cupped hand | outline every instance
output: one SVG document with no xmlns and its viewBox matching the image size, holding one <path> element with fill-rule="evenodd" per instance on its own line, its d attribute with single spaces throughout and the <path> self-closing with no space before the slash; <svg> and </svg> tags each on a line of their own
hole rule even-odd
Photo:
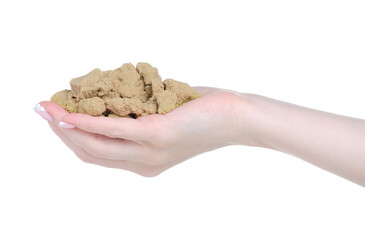
<svg viewBox="0 0 365 240">
<path fill-rule="evenodd" d="M 144 176 L 155 176 L 167 169 L 198 154 L 236 143 L 236 139 L 244 127 L 243 116 L 245 112 L 245 102 L 241 95 L 237 93 L 221 89 L 202 87 L 196 87 L 195 90 L 204 96 L 189 102 L 164 115 L 155 114 L 142 117 L 137 119 L 121 118 L 94 117 L 82 114 L 69 113 L 57 104 L 46 101 L 40 103 L 48 113 L 53 117 L 49 124 L 52 129 L 71 150 L 84 162 L 131 171 Z"/>
</svg>

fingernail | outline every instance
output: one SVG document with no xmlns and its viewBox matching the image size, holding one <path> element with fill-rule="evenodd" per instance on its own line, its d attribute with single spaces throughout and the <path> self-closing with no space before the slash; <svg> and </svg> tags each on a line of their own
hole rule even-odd
<svg viewBox="0 0 365 240">
<path fill-rule="evenodd" d="M 60 123 L 59 121 L 59 127 L 64 128 L 74 128 L 76 127 L 72 124 L 66 123 L 61 121 Z"/>
<path fill-rule="evenodd" d="M 49 113 L 39 104 L 36 104 L 34 108 L 33 108 L 36 113 L 37 113 L 43 118 L 48 121 L 53 121 L 53 119 Z"/>
</svg>

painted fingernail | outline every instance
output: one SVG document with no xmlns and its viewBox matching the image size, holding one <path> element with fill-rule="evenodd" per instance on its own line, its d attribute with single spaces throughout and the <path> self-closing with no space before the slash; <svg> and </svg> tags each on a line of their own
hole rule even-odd
<svg viewBox="0 0 365 240">
<path fill-rule="evenodd" d="M 66 123 L 61 121 L 60 123 L 59 121 L 59 127 L 64 128 L 74 128 L 76 127 L 72 124 Z"/>
<path fill-rule="evenodd" d="M 36 104 L 34 108 L 33 108 L 36 113 L 37 113 L 43 118 L 48 121 L 53 121 L 53 119 L 49 113 L 39 104 Z"/>
</svg>

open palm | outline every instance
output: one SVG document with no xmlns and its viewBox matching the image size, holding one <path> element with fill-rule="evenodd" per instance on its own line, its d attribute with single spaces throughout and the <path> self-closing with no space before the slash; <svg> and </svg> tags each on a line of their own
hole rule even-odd
<svg viewBox="0 0 365 240">
<path fill-rule="evenodd" d="M 155 114 L 142 117 L 137 119 L 94 117 L 82 114 L 69 113 L 55 103 L 46 101 L 40 103 L 53 118 L 49 123 L 52 129 L 71 150 L 83 161 L 103 166 L 128 170 L 144 176 L 155 176 L 167 169 L 198 154 L 234 143 L 235 135 L 240 127 L 240 123 L 237 119 L 241 112 L 242 99 L 238 97 L 236 93 L 220 89 L 204 87 L 196 87 L 195 90 L 204 96 L 187 103 L 164 115 Z M 60 122 L 68 123 L 63 128 Z"/>
</svg>

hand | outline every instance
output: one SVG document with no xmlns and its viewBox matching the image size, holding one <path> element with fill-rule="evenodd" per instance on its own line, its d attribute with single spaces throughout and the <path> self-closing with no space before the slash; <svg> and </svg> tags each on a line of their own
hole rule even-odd
<svg viewBox="0 0 365 240">
<path fill-rule="evenodd" d="M 136 119 L 94 117 L 82 114 L 71 114 L 53 102 L 42 102 L 35 110 L 48 120 L 52 129 L 79 158 L 86 162 L 108 167 L 124 169 L 145 176 L 155 176 L 167 169 L 192 157 L 201 153 L 234 144 L 264 147 L 276 150 L 296 156 L 322 168 L 365 186 L 364 142 L 365 121 L 361 119 L 350 118 L 306 108 L 256 95 L 239 93 L 220 89 L 201 87 L 194 89 L 205 96 L 189 102 L 164 115 L 153 114 Z"/>
<path fill-rule="evenodd" d="M 48 122 L 52 129 L 71 150 L 84 162 L 131 171 L 144 176 L 155 176 L 167 169 L 192 157 L 201 153 L 236 143 L 235 141 L 238 135 L 242 144 L 242 135 L 241 130 L 243 125 L 242 116 L 245 111 L 244 101 L 240 94 L 220 89 L 200 87 L 194 89 L 204 96 L 187 103 L 164 115 L 153 114 L 135 119 L 94 117 L 82 114 L 69 113 L 55 103 L 45 101 L 40 103 L 54 120 Z M 68 123 L 60 127 L 59 122 Z M 246 145 L 251 145 L 248 138 Z"/>
</svg>

